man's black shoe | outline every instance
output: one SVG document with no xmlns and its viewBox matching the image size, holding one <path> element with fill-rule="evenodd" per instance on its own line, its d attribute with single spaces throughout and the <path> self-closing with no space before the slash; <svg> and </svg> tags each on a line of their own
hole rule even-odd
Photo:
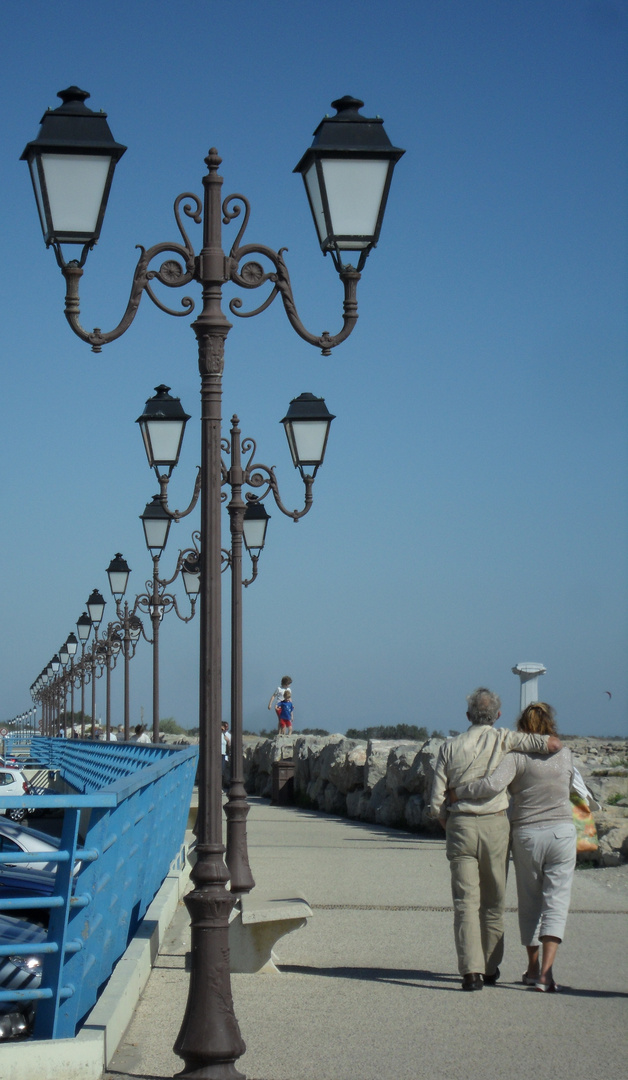
<svg viewBox="0 0 628 1080">
<path fill-rule="evenodd" d="M 483 983 L 482 976 L 477 973 L 468 973 L 463 976 L 462 985 L 462 991 L 474 991 L 483 989 Z"/>
<path fill-rule="evenodd" d="M 491 975 L 485 974 L 483 978 L 484 984 L 494 986 L 499 978 L 500 976 L 500 969 L 496 968 L 495 972 Z"/>
</svg>

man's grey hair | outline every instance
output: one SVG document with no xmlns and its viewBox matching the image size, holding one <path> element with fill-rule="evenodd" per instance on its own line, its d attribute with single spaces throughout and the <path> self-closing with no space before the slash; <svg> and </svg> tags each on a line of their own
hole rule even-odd
<svg viewBox="0 0 628 1080">
<path fill-rule="evenodd" d="M 499 696 L 488 689 L 484 687 L 479 687 L 470 694 L 467 698 L 468 709 L 467 714 L 471 724 L 486 725 L 492 725 L 498 717 L 501 707 L 501 700 Z"/>
</svg>

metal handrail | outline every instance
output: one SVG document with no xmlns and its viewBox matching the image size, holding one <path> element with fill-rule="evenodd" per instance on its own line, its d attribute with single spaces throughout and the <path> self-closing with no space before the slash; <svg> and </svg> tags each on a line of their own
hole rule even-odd
<svg viewBox="0 0 628 1080">
<path fill-rule="evenodd" d="M 34 737 L 31 749 L 37 764 L 58 774 L 67 786 L 79 778 L 82 791 L 35 796 L 39 807 L 65 810 L 59 852 L 43 852 L 41 862 L 57 862 L 53 895 L 3 898 L 0 888 L 0 911 L 49 910 L 50 918 L 46 940 L 30 946 L 0 946 L 0 954 L 44 956 L 41 988 L 36 990 L 0 991 L 0 1001 L 38 1001 L 34 1038 L 61 1038 L 74 1036 L 99 994 L 175 860 L 181 853 L 197 761 L 197 747 L 183 749 L 137 744 L 121 744 Z M 35 853 L 2 853 L 0 863 L 37 862 Z M 33 806 L 33 796 L 0 797 L 0 807 Z"/>
</svg>

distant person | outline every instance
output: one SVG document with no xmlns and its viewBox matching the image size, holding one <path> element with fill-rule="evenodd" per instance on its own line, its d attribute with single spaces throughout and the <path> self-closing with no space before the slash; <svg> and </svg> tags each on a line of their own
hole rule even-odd
<svg viewBox="0 0 628 1080">
<path fill-rule="evenodd" d="M 455 793 L 450 794 L 451 800 L 491 800 L 507 788 L 512 798 L 510 817 L 512 828 L 512 848 L 517 882 L 519 926 L 522 944 L 527 948 L 528 963 L 521 982 L 543 992 L 556 992 L 558 988 L 553 977 L 553 963 L 564 934 L 576 861 L 576 834 L 570 797 L 574 782 L 574 769 L 571 751 L 564 747 L 550 758 L 536 754 L 508 753 L 497 768 L 483 779 L 455 785 Z M 545 703 L 532 703 L 524 710 L 517 724 L 519 732 L 556 736 L 554 709 Z M 540 944 L 543 958 L 539 961 Z"/>
<path fill-rule="evenodd" d="M 275 704 L 275 709 L 283 700 L 285 691 L 292 687 L 292 678 L 287 675 L 282 677 L 280 685 L 273 693 L 268 704 L 269 711 Z"/>
<path fill-rule="evenodd" d="M 294 706 L 291 697 L 291 691 L 287 688 L 284 692 L 283 698 L 276 707 L 278 719 L 278 735 L 290 735 L 292 731 L 292 725 Z"/>
<path fill-rule="evenodd" d="M 231 736 L 227 722 L 223 721 L 221 724 L 221 748 L 222 770 L 222 783 L 223 789 L 227 790 L 230 785 L 230 774 Z"/>
<path fill-rule="evenodd" d="M 143 725 L 139 724 L 135 726 L 133 737 L 132 735 L 128 741 L 139 744 L 150 744 L 151 740 Z"/>
<path fill-rule="evenodd" d="M 446 852 L 450 865 L 454 915 L 454 934 L 463 991 L 476 991 L 497 981 L 504 948 L 504 917 L 506 876 L 510 831 L 506 810 L 509 801 L 504 791 L 484 801 L 467 798 L 450 804 L 447 791 L 483 777 L 497 766 L 509 750 L 547 754 L 558 750 L 563 746 L 555 735 L 527 734 L 492 727 L 500 715 L 501 699 L 486 687 L 480 687 L 467 697 L 469 730 L 443 743 L 439 751 L 431 795 L 431 813 L 446 830 Z"/>
</svg>

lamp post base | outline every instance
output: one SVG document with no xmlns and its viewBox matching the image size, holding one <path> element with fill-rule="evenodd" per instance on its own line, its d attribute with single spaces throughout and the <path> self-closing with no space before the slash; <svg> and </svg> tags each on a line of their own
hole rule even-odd
<svg viewBox="0 0 628 1080">
<path fill-rule="evenodd" d="M 188 1002 L 180 1033 L 173 1048 L 185 1063 L 185 1067 L 177 1076 L 191 1080 L 245 1080 L 244 1075 L 237 1070 L 234 1063 L 245 1052 L 246 1046 L 241 1036 L 234 1010 L 230 984 L 229 940 L 229 918 L 235 899 L 224 886 L 199 886 L 183 898 L 191 918 L 191 973 Z"/>
</svg>

